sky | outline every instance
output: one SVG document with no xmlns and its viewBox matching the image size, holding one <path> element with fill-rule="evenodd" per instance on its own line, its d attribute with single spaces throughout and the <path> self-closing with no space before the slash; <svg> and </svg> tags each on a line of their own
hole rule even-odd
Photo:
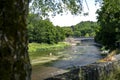
<svg viewBox="0 0 120 80">
<path fill-rule="evenodd" d="M 94 1 L 96 0 L 86 0 L 88 4 L 89 10 L 87 7 L 85 3 L 85 0 L 83 0 L 83 13 L 89 12 L 88 13 L 90 14 L 88 16 L 78 15 L 80 16 L 71 15 L 70 13 L 66 15 L 62 15 L 61 17 L 61 15 L 57 15 L 53 18 L 54 17 L 50 17 L 51 22 L 56 26 L 57 26 L 57 25 L 62 27 L 63 26 L 70 26 L 75 25 L 81 22 L 82 21 L 94 21 L 94 22 L 98 20 L 96 18 L 97 14 L 95 14 L 96 10 L 99 9 L 99 5 L 96 5 L 95 7 L 95 2 Z"/>
</svg>

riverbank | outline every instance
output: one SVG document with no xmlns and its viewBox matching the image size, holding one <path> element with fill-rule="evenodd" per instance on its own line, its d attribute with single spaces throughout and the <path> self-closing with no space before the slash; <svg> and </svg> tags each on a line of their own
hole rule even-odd
<svg viewBox="0 0 120 80">
<path fill-rule="evenodd" d="M 103 59 L 100 59 L 104 61 L 97 62 L 90 64 L 78 67 L 75 67 L 71 68 L 71 70 L 63 74 L 58 74 L 60 75 L 53 76 L 47 79 L 44 80 L 57 80 L 55 79 L 59 80 L 63 79 L 67 80 L 71 79 L 72 80 L 78 80 L 78 79 L 82 80 L 86 79 L 87 80 L 99 80 L 97 79 L 102 80 L 119 80 L 120 78 L 120 65 L 119 67 L 120 63 L 120 53 L 119 49 L 114 49 L 116 50 L 111 51 L 108 56 Z"/>
<path fill-rule="evenodd" d="M 63 50 L 53 51 L 54 52 L 49 51 L 48 53 L 41 53 L 43 54 L 47 54 L 45 57 L 44 55 L 38 58 L 32 60 L 32 80 L 43 80 L 43 78 L 46 78 L 54 76 L 58 74 L 61 74 L 69 70 L 68 68 L 72 68 L 71 67 L 84 65 L 95 62 L 97 60 L 100 58 L 101 58 L 99 53 L 100 53 L 98 48 L 96 46 L 92 45 L 88 46 L 90 45 L 86 45 L 87 44 L 87 41 L 84 46 L 84 42 L 81 46 L 81 44 L 76 46 L 77 45 L 71 45 L 73 44 L 69 45 L 72 46 Z M 42 52 L 38 53 L 36 54 L 38 55 L 42 54 L 40 53 Z M 72 42 L 70 41 L 72 44 L 73 42 L 72 40 Z M 51 62 L 50 60 L 51 58 Z M 89 41 L 88 43 L 89 44 Z M 33 57 L 34 59 L 34 56 Z"/>
<path fill-rule="evenodd" d="M 44 44 L 34 43 L 30 43 L 29 45 L 29 49 L 28 51 L 29 53 L 32 66 L 32 80 L 43 80 L 48 77 L 55 76 L 53 75 L 61 74 L 67 71 L 65 70 L 53 67 L 47 66 L 45 65 L 51 62 L 59 59 L 62 55 L 60 54 L 56 54 L 56 51 L 62 50 L 67 47 L 71 45 L 70 44 L 66 42 L 60 42 L 57 44 L 52 44 L 54 45 L 48 44 Z"/>
<path fill-rule="evenodd" d="M 118 59 L 114 56 L 118 56 L 116 55 L 120 54 L 120 49 L 114 49 L 116 50 L 112 50 L 110 53 L 106 53 L 106 56 L 104 58 L 99 60 L 98 62 L 105 62 L 112 61 L 116 61 Z"/>
<path fill-rule="evenodd" d="M 28 50 L 31 62 L 32 65 L 41 64 L 46 63 L 51 61 L 56 60 L 61 56 L 56 54 L 55 55 L 55 51 L 61 50 L 69 46 L 70 46 L 70 44 L 65 42 L 60 42 L 57 44 L 45 44 L 41 43 L 43 44 L 35 43 L 29 43 L 28 48 L 29 46 L 29 50 Z"/>
</svg>

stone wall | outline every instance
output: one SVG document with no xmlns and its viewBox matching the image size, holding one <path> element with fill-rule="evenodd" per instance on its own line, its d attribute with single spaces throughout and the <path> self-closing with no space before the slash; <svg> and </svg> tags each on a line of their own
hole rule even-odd
<svg viewBox="0 0 120 80">
<path fill-rule="evenodd" d="M 103 80 L 108 76 L 110 76 L 108 75 L 116 69 L 116 68 L 120 67 L 120 60 L 118 60 L 116 61 L 102 62 L 90 64 L 90 65 L 83 66 L 74 68 L 72 68 L 69 72 L 55 76 L 44 80 Z"/>
</svg>

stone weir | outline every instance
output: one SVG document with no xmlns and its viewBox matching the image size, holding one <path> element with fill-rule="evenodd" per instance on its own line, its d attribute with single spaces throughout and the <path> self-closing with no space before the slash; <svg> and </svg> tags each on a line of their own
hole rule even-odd
<svg viewBox="0 0 120 80">
<path fill-rule="evenodd" d="M 72 68 L 69 72 L 55 76 L 44 80 L 105 80 L 106 77 L 110 75 L 109 74 L 115 70 L 120 67 L 120 60 L 116 60 L 116 61 L 101 62 L 97 62 L 89 65 L 78 67 Z"/>
</svg>

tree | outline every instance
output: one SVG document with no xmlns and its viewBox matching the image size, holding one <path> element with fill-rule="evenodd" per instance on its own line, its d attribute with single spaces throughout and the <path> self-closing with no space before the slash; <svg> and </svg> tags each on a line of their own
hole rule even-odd
<svg viewBox="0 0 120 80">
<path fill-rule="evenodd" d="M 71 27 L 63 27 L 64 32 L 66 37 L 70 37 L 73 36 L 73 31 Z"/>
<path fill-rule="evenodd" d="M 88 4 L 86 0 L 33 0 L 32 5 L 30 7 L 30 11 L 34 13 L 38 13 L 43 16 L 44 16 L 44 17 L 49 15 L 48 12 L 52 13 L 52 16 L 56 16 L 54 15 L 59 14 L 65 12 L 69 12 L 74 15 L 78 15 L 81 14 L 83 7 L 84 7 L 82 3 L 84 2 L 82 1 L 85 1 L 88 8 Z M 102 3 L 103 0 L 95 0 L 96 4 L 97 2 Z M 83 15 L 85 15 L 85 16 L 89 14 L 87 13 Z"/>
<path fill-rule="evenodd" d="M 82 7 L 82 0 L 33 0 L 32 5 L 31 7 L 30 5 L 31 9 L 30 7 L 31 12 L 36 13 L 36 12 L 43 16 L 43 17 L 48 16 L 48 12 L 52 13 L 52 16 L 55 16 L 57 14 L 64 13 L 62 12 L 68 11 L 72 13 L 73 14 L 77 14 L 81 13 Z"/>
<path fill-rule="evenodd" d="M 43 20 L 38 14 L 34 14 L 30 13 L 28 16 L 27 20 L 28 22 L 28 27 L 27 25 L 28 32 L 29 42 L 45 43 L 51 44 L 56 43 L 57 43 L 64 40 L 65 38 L 65 36 L 67 33 L 71 33 L 70 34 L 72 33 L 68 31 L 72 31 L 71 30 L 67 31 L 65 31 L 62 27 L 56 26 L 54 26 L 52 22 L 51 23 L 49 19 L 45 19 Z M 64 33 L 66 32 L 66 34 Z"/>
<path fill-rule="evenodd" d="M 120 22 L 120 7 L 119 3 L 120 5 L 120 0 L 103 0 L 104 2 L 102 5 L 101 9 L 97 12 L 99 16 L 98 17 L 98 21 L 101 27 L 98 33 L 97 32 L 96 40 L 105 46 L 105 47 L 110 48 L 115 48 L 115 42 L 119 40 L 120 39 L 119 35 L 120 37 L 120 26 L 119 28 Z"/>
<path fill-rule="evenodd" d="M 31 67 L 29 58 L 27 49 L 29 48 L 27 46 L 28 42 L 26 32 L 26 19 L 28 12 L 28 0 L 0 0 L 0 80 L 30 80 L 31 71 Z"/>
<path fill-rule="evenodd" d="M 44 20 L 38 19 L 40 20 L 33 20 L 35 21 L 29 24 L 28 25 L 28 32 L 29 40 L 30 42 L 45 43 L 51 44 L 55 43 L 59 43 L 58 42 L 63 40 L 65 35 L 62 29 L 63 28 L 57 27 L 59 26 L 56 27 L 52 24 L 53 23 L 48 20 Z"/>
<path fill-rule="evenodd" d="M 81 22 L 76 25 L 75 25 L 74 29 L 73 33 L 74 31 L 74 36 L 77 37 L 83 36 L 86 37 L 94 37 L 96 34 L 97 28 L 99 27 L 97 23 L 98 22 L 87 21 L 83 21 L 85 22 Z"/>
<path fill-rule="evenodd" d="M 63 41 L 65 38 L 65 33 L 63 29 L 64 28 L 58 27 L 60 26 L 55 26 L 56 28 L 56 37 L 55 41 L 60 42 L 58 41 Z"/>
</svg>

